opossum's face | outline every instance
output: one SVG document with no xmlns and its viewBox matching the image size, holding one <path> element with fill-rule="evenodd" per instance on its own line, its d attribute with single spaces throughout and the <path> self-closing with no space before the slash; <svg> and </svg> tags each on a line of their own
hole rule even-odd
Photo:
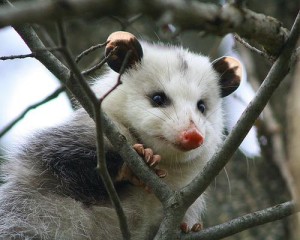
<svg viewBox="0 0 300 240">
<path fill-rule="evenodd" d="M 135 135 L 139 137 L 142 143 L 151 148 L 157 153 L 166 158 L 183 159 L 192 159 L 199 155 L 201 151 L 214 150 L 221 140 L 223 127 L 221 106 L 220 91 L 218 86 L 217 75 L 207 57 L 198 56 L 188 53 L 181 49 L 161 47 L 151 48 L 144 47 L 144 58 L 140 66 L 130 71 L 123 79 L 123 85 L 120 90 L 124 91 L 126 95 L 126 105 L 122 113 L 130 125 L 130 129 Z"/>
<path fill-rule="evenodd" d="M 115 108 L 117 118 L 127 126 L 132 134 L 138 138 L 145 146 L 153 149 L 156 154 L 160 154 L 165 159 L 170 159 L 174 161 L 192 160 L 203 155 L 205 160 L 213 153 L 222 139 L 223 122 L 221 104 L 221 92 L 218 73 L 214 69 L 208 58 L 198 55 L 190 53 L 180 48 L 161 46 L 154 46 L 143 44 L 144 56 L 142 62 L 122 76 L 123 85 L 119 86 L 114 95 L 114 105 L 120 106 L 110 106 Z"/>
</svg>

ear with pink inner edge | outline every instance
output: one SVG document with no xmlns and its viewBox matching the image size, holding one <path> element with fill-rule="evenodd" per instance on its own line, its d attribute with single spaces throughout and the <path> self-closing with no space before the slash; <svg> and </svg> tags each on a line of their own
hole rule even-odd
<svg viewBox="0 0 300 240">
<path fill-rule="evenodd" d="M 141 61 L 143 54 L 143 50 L 141 45 L 137 39 L 134 35 L 128 32 L 118 31 L 113 33 L 109 36 L 107 40 L 108 42 L 105 49 L 105 55 L 106 57 L 112 52 L 111 56 L 107 59 L 107 63 L 112 70 L 119 73 L 125 59 L 127 53 L 130 52 L 130 55 L 125 67 L 125 69 L 131 68 Z"/>
<path fill-rule="evenodd" d="M 239 86 L 242 78 L 242 65 L 239 60 L 233 57 L 227 56 L 217 59 L 212 62 L 213 67 L 219 74 L 219 82 L 221 89 L 221 97 L 225 97 L 229 95 L 235 91 Z"/>
</svg>

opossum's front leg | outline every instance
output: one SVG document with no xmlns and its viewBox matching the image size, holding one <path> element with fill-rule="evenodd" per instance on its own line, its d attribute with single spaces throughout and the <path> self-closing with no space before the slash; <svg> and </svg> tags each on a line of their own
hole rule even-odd
<svg viewBox="0 0 300 240">
<path fill-rule="evenodd" d="M 203 225 L 201 222 L 201 215 L 204 211 L 205 207 L 205 204 L 203 196 L 200 196 L 189 208 L 186 213 L 184 217 L 183 221 L 180 226 L 180 228 L 183 233 L 187 233 L 191 231 L 193 232 L 197 232 L 203 229 Z"/>
<path fill-rule="evenodd" d="M 149 167 L 151 169 L 161 178 L 165 177 L 168 173 L 166 171 L 162 169 L 156 168 L 161 159 L 160 155 L 157 155 L 153 153 L 152 149 L 148 148 L 143 148 L 145 147 L 141 144 L 135 144 L 134 146 L 133 144 L 133 149 L 142 157 L 145 162 Z M 126 163 L 123 163 L 123 164 L 119 171 L 116 181 L 128 181 L 134 185 L 143 187 L 147 190 L 149 191 L 150 190 L 148 186 L 137 177 L 136 175 Z"/>
</svg>

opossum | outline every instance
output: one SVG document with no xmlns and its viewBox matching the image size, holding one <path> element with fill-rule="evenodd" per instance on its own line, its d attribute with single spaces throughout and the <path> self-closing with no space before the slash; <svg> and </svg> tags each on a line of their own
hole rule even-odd
<svg viewBox="0 0 300 240">
<path fill-rule="evenodd" d="M 233 92 L 239 85 L 241 77 L 241 65 L 235 58 L 223 57 L 211 62 L 208 57 L 193 53 L 179 46 L 139 42 L 128 33 L 118 32 L 108 39 L 113 43 L 120 38 L 120 42 L 129 48 L 133 48 L 133 57 L 121 77 L 122 83 L 105 98 L 102 105 L 103 110 L 116 125 L 119 131 L 146 161 L 150 159 L 168 174 L 162 179 L 172 188 L 176 190 L 188 184 L 209 160 L 223 140 L 223 125 L 222 98 Z M 96 146 L 95 123 L 83 109 L 79 108 L 67 121 L 57 126 L 37 131 L 27 138 L 2 167 L 2 174 L 5 182 L 0 188 L 0 239 L 122 239 L 117 216 L 96 168 Z M 162 206 L 153 193 L 127 179 L 120 177 L 125 161 L 106 138 L 105 153 L 108 169 L 122 203 L 133 239 L 153 239 L 163 217 Z M 118 78 L 122 63 L 118 54 L 112 56 L 108 62 L 112 70 L 96 79 L 92 87 L 98 97 L 102 96 L 113 87 Z M 205 210 L 204 196 L 200 196 L 188 210 L 182 222 L 191 227 L 201 221 L 201 216 Z M 122 39 L 124 35 L 129 37 L 130 41 Z"/>
</svg>

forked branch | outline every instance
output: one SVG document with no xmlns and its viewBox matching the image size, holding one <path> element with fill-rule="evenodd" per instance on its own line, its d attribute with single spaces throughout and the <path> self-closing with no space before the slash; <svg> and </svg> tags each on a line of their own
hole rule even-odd
<svg viewBox="0 0 300 240">
<path fill-rule="evenodd" d="M 9 25 L 14 25 L 21 24 L 25 22 L 30 23 L 47 21 L 75 17 L 82 17 L 88 14 L 99 17 L 123 14 L 134 15 L 142 13 L 150 16 L 158 20 L 163 24 L 173 24 L 177 26 L 182 30 L 188 30 L 190 29 L 207 32 L 222 36 L 228 33 L 235 32 L 240 36 L 247 39 L 256 41 L 265 48 L 268 54 L 277 56 L 282 48 L 288 35 L 288 31 L 283 27 L 281 22 L 271 17 L 261 14 L 256 13 L 237 4 L 227 4 L 223 6 L 195 1 L 171 1 L 149 0 L 142 1 L 134 0 L 104 0 L 100 1 L 92 0 L 61 0 L 59 1 L 39 1 L 31 3 L 25 1 L 16 4 L 16 8 L 4 7 L 0 10 L 0 28 Z M 6 0 L 0 0 L 0 2 L 6 2 Z"/>
</svg>

